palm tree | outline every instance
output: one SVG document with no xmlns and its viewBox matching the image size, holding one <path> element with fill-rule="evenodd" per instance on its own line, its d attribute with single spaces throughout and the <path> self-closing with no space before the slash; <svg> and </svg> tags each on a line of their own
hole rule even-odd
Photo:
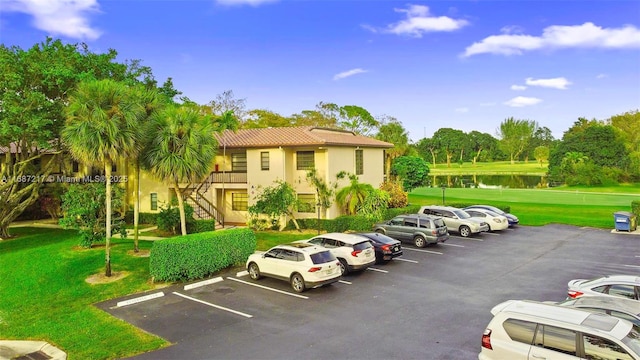
<svg viewBox="0 0 640 360">
<path fill-rule="evenodd" d="M 148 136 L 147 128 L 149 127 L 150 119 L 151 115 L 162 107 L 162 103 L 158 91 L 139 87 L 134 90 L 134 95 L 137 100 L 145 109 L 145 115 L 141 120 L 140 126 L 136 129 L 140 130 L 138 136 L 140 140 L 137 147 L 129 154 L 123 154 L 133 163 L 134 173 L 132 178 L 134 193 L 133 199 L 134 205 L 134 252 L 139 252 L 139 229 L 140 191 L 139 187 L 140 181 L 140 155 L 146 145 L 146 140 Z"/>
<path fill-rule="evenodd" d="M 112 217 L 111 202 L 111 176 L 112 164 L 123 155 L 132 153 L 136 149 L 138 132 L 136 130 L 139 120 L 144 113 L 144 108 L 132 98 L 130 89 L 122 83 L 110 80 L 92 80 L 80 83 L 74 93 L 70 96 L 69 103 L 66 109 L 66 123 L 61 135 L 64 143 L 68 148 L 72 156 L 77 160 L 87 164 L 100 164 L 104 166 L 106 189 L 106 215 L 105 276 L 111 276 L 110 247 Z"/>
<path fill-rule="evenodd" d="M 153 114 L 151 118 L 151 125 L 149 133 L 150 139 L 147 148 L 142 156 L 143 165 L 159 180 L 169 180 L 174 188 L 178 201 L 181 223 L 181 233 L 186 236 L 186 222 L 184 208 L 184 196 L 179 183 L 199 181 L 209 173 L 217 148 L 217 142 L 214 138 L 210 119 L 199 114 L 197 108 L 185 106 L 179 107 L 171 106 Z"/>
<path fill-rule="evenodd" d="M 346 215 L 355 215 L 359 209 L 360 209 L 366 198 L 374 189 L 370 184 L 360 183 L 358 177 L 353 174 L 349 174 L 350 185 L 339 190 L 336 194 L 336 201 Z"/>
</svg>

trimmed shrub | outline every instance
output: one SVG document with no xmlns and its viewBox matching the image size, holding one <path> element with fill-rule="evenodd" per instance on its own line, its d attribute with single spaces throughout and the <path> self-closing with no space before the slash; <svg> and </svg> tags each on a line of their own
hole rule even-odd
<svg viewBox="0 0 640 360">
<path fill-rule="evenodd" d="M 244 262 L 256 249 L 256 237 L 252 230 L 244 228 L 238 228 L 212 232 L 207 232 L 175 237 L 154 242 L 150 255 L 150 273 L 155 281 L 185 281 L 204 278 L 227 267 Z"/>
<path fill-rule="evenodd" d="M 156 213 L 146 213 L 140 212 L 139 215 L 139 224 L 151 224 L 156 225 L 157 223 L 157 218 L 158 214 Z M 125 220 L 127 224 L 133 224 L 134 212 L 132 211 L 127 211 L 125 215 Z"/>
<path fill-rule="evenodd" d="M 403 188 L 401 183 L 397 182 L 387 181 L 381 184 L 380 189 L 385 191 L 390 194 L 390 198 L 388 204 L 389 208 L 403 208 L 407 206 L 408 202 L 408 194 Z"/>
<path fill-rule="evenodd" d="M 216 223 L 215 220 L 206 220 L 201 219 L 197 220 L 191 220 L 193 221 L 187 223 L 187 232 L 191 234 L 192 233 L 197 233 L 214 231 Z"/>
<path fill-rule="evenodd" d="M 633 200 L 631 203 L 632 214 L 633 212 L 638 218 L 640 221 L 640 200 Z"/>
<path fill-rule="evenodd" d="M 384 220 L 388 220 L 393 218 L 399 215 L 406 214 L 413 214 L 418 212 L 421 206 L 419 205 L 410 205 L 405 207 L 399 208 L 393 208 L 387 209 L 384 213 L 383 218 L 384 216 Z"/>
</svg>

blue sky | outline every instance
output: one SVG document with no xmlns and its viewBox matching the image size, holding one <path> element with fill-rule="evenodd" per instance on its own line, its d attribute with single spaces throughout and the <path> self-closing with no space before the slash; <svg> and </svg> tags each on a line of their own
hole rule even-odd
<svg viewBox="0 0 640 360">
<path fill-rule="evenodd" d="M 319 101 L 362 106 L 375 116 L 388 115 L 400 120 L 415 142 L 440 128 L 449 127 L 467 132 L 476 130 L 494 135 L 501 122 L 508 117 L 533 120 L 546 127 L 558 138 L 580 117 L 604 119 L 616 114 L 640 108 L 640 1 L 423 1 L 329 0 L 325 1 L 261 0 L 211 0 L 187 1 L 147 0 L 0 0 L 0 41 L 7 46 L 16 45 L 26 49 L 50 36 L 72 43 L 86 42 L 94 52 L 104 52 L 111 47 L 119 52 L 119 60 L 139 59 L 152 68 L 159 83 L 172 76 L 176 88 L 194 101 L 205 103 L 224 91 L 232 90 L 237 98 L 246 98 L 247 109 L 266 109 L 287 115 L 314 108 Z"/>
</svg>

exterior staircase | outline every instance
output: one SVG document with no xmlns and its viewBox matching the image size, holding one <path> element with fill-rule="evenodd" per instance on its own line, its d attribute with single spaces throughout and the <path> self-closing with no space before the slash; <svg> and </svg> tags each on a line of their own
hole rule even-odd
<svg viewBox="0 0 640 360">
<path fill-rule="evenodd" d="M 213 173 L 211 173 L 205 180 L 195 186 L 189 185 L 185 194 L 185 201 L 194 208 L 194 217 L 197 219 L 207 219 L 205 220 L 214 219 L 216 222 L 216 229 L 224 227 L 224 213 L 217 208 L 212 202 L 207 199 L 205 195 L 213 182 Z"/>
</svg>

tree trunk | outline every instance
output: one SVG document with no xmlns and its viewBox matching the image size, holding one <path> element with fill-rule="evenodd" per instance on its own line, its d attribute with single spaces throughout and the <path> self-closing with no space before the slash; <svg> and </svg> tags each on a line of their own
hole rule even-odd
<svg viewBox="0 0 640 360">
<path fill-rule="evenodd" d="M 447 156 L 447 167 L 450 168 L 451 166 L 451 161 L 452 155 L 451 153 L 447 153 L 446 158 Z"/>
<path fill-rule="evenodd" d="M 10 236 L 8 232 L 8 224 L 6 225 L 0 226 L 0 241 L 10 238 Z"/>
<path fill-rule="evenodd" d="M 176 181 L 174 185 L 175 185 L 175 191 L 177 196 L 179 208 L 180 217 L 181 225 L 181 234 L 183 235 L 187 235 L 186 224 L 186 219 L 184 207 L 184 200 L 181 193 L 178 182 Z"/>
<path fill-rule="evenodd" d="M 112 165 L 111 160 L 106 160 L 105 163 L 106 201 L 106 226 L 105 255 L 105 276 L 109 277 L 113 274 L 111 272 L 110 253 L 111 229 L 112 216 L 111 203 L 112 198 L 111 189 L 111 175 Z"/>
<path fill-rule="evenodd" d="M 139 252 L 139 221 L 140 199 L 139 193 L 140 191 L 139 186 L 140 168 L 140 164 L 137 158 L 134 167 L 133 185 L 134 191 L 134 248 L 134 252 Z"/>
<path fill-rule="evenodd" d="M 430 151 L 432 156 L 433 166 L 435 169 L 436 165 L 436 158 L 435 153 L 431 148 Z"/>
</svg>

